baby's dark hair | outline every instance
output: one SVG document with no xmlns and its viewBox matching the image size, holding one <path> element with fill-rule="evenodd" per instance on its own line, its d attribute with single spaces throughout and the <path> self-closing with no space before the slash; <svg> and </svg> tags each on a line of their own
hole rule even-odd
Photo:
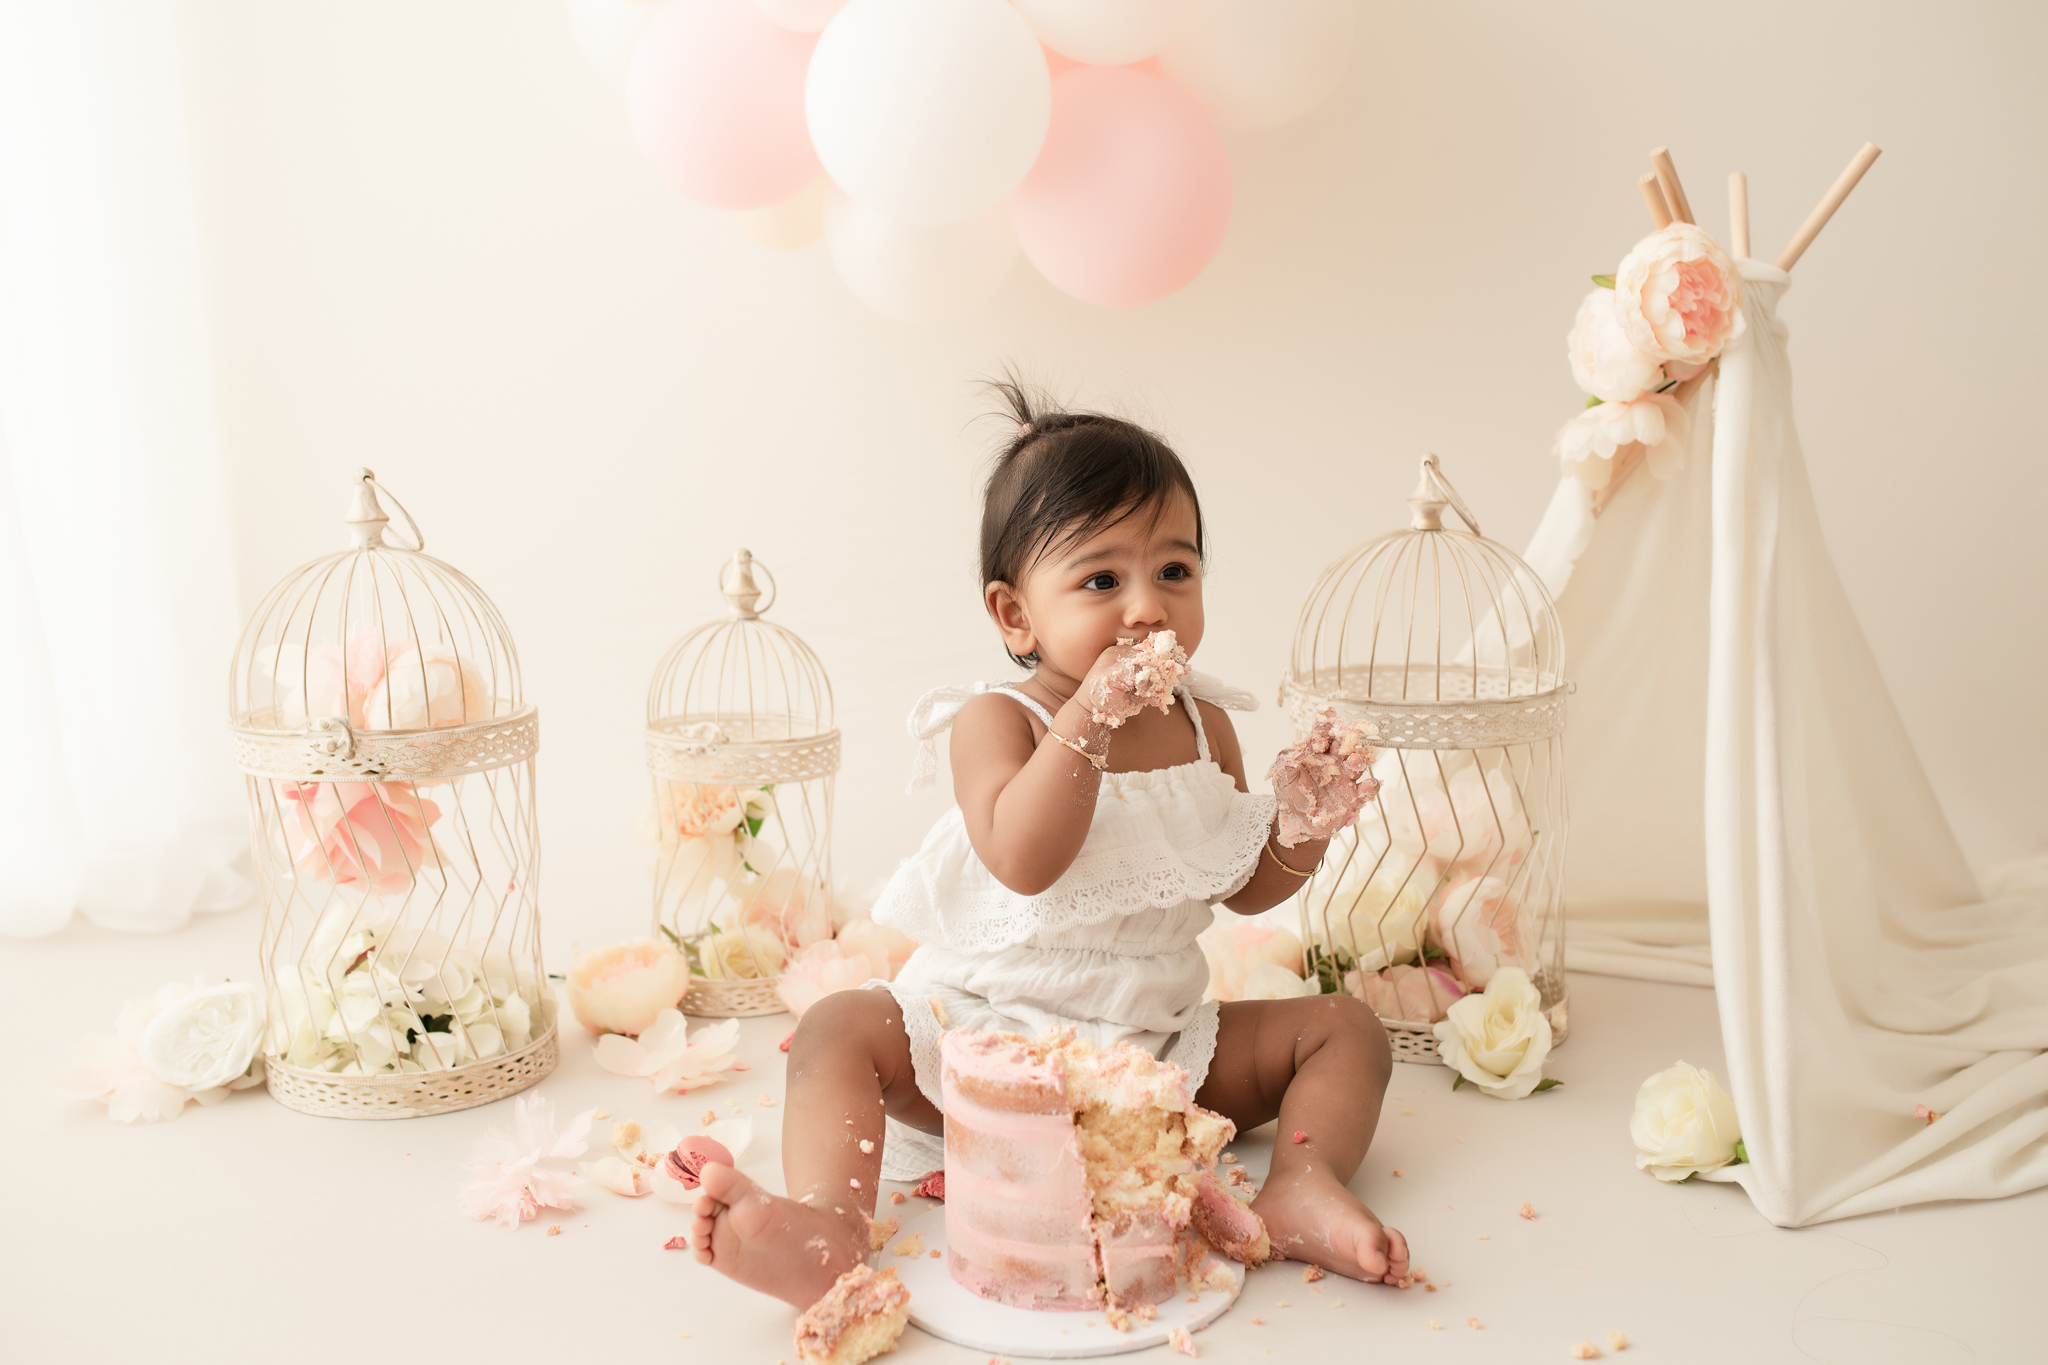
<svg viewBox="0 0 2048 1365">
<path fill-rule="evenodd" d="M 1159 436 L 1133 423 L 1100 413 L 1064 411 L 1011 376 L 987 385 L 1003 402 L 1002 416 L 1015 422 L 1016 432 L 998 454 L 985 487 L 980 542 L 982 583 L 1018 583 L 1024 572 L 1045 555 L 1077 543 L 1133 514 L 1159 511 L 1177 490 L 1186 493 L 1195 510 L 1195 543 L 1198 556 L 1206 553 L 1202 513 L 1193 482 L 1177 453 Z M 1022 667 L 1036 662 L 1036 656 L 1009 656 Z"/>
</svg>

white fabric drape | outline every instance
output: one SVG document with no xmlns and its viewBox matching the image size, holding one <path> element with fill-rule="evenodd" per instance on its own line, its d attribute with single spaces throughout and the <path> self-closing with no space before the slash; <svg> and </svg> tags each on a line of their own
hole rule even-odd
<svg viewBox="0 0 2048 1365">
<path fill-rule="evenodd" d="M 1740 1183 L 1772 1222 L 1794 1227 L 1936 1199 L 2001 1197 L 2048 1183 L 2048 882 L 2039 866 L 2006 872 L 1983 898 L 1917 761 L 1826 551 L 1794 423 L 1786 332 L 1775 311 L 1789 279 L 1770 266 L 1744 261 L 1746 330 L 1723 357 L 1709 425 L 1676 480 L 1631 479 L 1589 536 L 1582 504 L 1561 493 L 1537 538 L 1538 572 L 1558 584 L 1580 689 L 1572 725 L 1571 941 L 1589 940 L 1609 970 L 1676 980 L 1692 969 L 1702 899 L 1729 1068 L 1750 1162 L 1710 1177 Z"/>
<path fill-rule="evenodd" d="M 41 934 L 60 928 L 76 910 L 107 926 L 145 931 L 179 926 L 193 913 L 246 902 L 246 823 L 222 721 L 224 672 L 237 628 L 226 506 L 216 438 L 177 9 L 161 3 L 46 3 L 0 2 L 0 753 L 0 933 Z"/>
</svg>

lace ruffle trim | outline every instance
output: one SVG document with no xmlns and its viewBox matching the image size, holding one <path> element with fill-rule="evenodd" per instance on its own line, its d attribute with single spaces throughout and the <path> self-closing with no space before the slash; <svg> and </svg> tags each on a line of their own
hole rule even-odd
<svg viewBox="0 0 2048 1365">
<path fill-rule="evenodd" d="M 1237 793 L 1220 831 L 1185 852 L 1160 839 L 1083 856 L 1046 893 L 1024 898 L 995 883 L 941 907 L 928 880 L 920 876 L 905 877 L 876 911 L 876 918 L 921 941 L 967 951 L 992 951 L 1017 946 L 1039 933 L 1060 933 L 1151 908 L 1169 909 L 1190 900 L 1215 901 L 1234 895 L 1253 875 L 1275 811 L 1273 797 Z"/>
<path fill-rule="evenodd" d="M 1217 1001 L 1205 1001 L 1197 1010 L 1195 1015 L 1168 1052 L 1164 1060 L 1182 1067 L 1187 1073 L 1190 1100 L 1199 1093 L 1212 1063 L 1217 1043 L 1221 1009 Z"/>
</svg>

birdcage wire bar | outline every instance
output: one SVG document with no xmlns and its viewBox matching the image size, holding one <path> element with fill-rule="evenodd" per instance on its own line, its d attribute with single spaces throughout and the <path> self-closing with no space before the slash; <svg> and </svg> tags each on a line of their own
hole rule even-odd
<svg viewBox="0 0 2048 1365">
<path fill-rule="evenodd" d="M 782 1012 L 774 981 L 798 944 L 830 936 L 832 814 L 840 747 L 830 684 L 820 661 L 798 635 L 762 617 L 779 594 L 772 572 L 743 548 L 721 567 L 717 582 L 730 614 L 691 630 L 664 655 L 649 686 L 646 755 L 653 786 L 648 841 L 655 844 L 653 930 L 678 945 L 691 965 L 691 984 L 681 1006 L 687 1014 L 728 1017 Z"/>
<path fill-rule="evenodd" d="M 538 712 L 522 698 L 517 652 L 497 608 L 467 576 L 426 555 L 416 524 L 392 498 L 411 531 L 411 544 L 388 544 L 375 475 L 365 469 L 356 476 L 350 549 L 307 563 L 266 593 L 243 632 L 230 678 L 230 726 L 249 801 L 253 857 L 266 908 L 258 951 L 269 1002 L 265 1069 L 273 1096 L 304 1112 L 355 1118 L 400 1118 L 470 1107 L 517 1091 L 545 1076 L 557 1059 L 554 1012 L 541 955 L 535 794 Z"/>
<path fill-rule="evenodd" d="M 1565 662 L 1561 625 L 1541 580 L 1513 553 L 1485 536 L 1432 457 L 1423 462 L 1410 526 L 1367 541 L 1324 570 L 1304 604 L 1279 701 L 1300 736 L 1324 707 L 1375 727 L 1380 791 L 1353 827 L 1340 832 L 1299 896 L 1307 970 L 1325 992 L 1350 991 L 1375 1004 L 1402 1059 L 1438 1062 L 1433 1023 L 1457 996 L 1481 989 L 1498 966 L 1521 966 L 1537 988 L 1557 1042 L 1569 1031 L 1568 992 L 1563 975 L 1563 867 L 1568 820 L 1564 782 Z M 1465 520 L 1466 530 L 1443 524 L 1446 508 Z"/>
</svg>

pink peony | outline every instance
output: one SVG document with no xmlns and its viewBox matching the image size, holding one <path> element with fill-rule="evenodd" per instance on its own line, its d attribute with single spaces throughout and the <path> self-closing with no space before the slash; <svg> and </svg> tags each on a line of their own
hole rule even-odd
<svg viewBox="0 0 2048 1365">
<path fill-rule="evenodd" d="M 661 1010 L 652 1024 L 635 1039 L 611 1032 L 598 1038 L 593 1057 L 600 1067 L 617 1075 L 647 1078 L 657 1093 L 681 1093 L 718 1083 L 735 1064 L 739 1027 L 737 1018 L 702 1027 L 693 1036 L 688 1033 L 685 1017 L 675 1008 Z"/>
<path fill-rule="evenodd" d="M 1452 886 L 1434 912 L 1432 938 L 1449 955 L 1451 967 L 1468 990 L 1484 990 L 1501 967 L 1513 966 L 1532 971 L 1535 965 L 1533 947 L 1522 928 L 1518 902 L 1500 877 L 1477 877 Z"/>
<path fill-rule="evenodd" d="M 1281 924 L 1233 916 L 1220 920 L 1200 935 L 1198 940 L 1211 972 L 1207 998 L 1222 1001 L 1236 1001 L 1246 998 L 1247 983 L 1253 968 L 1264 963 L 1280 967 L 1300 978 L 1303 972 L 1302 940 Z"/>
<path fill-rule="evenodd" d="M 438 806 L 406 782 L 278 783 L 274 783 L 298 874 L 314 881 L 330 881 L 340 886 L 362 886 L 379 896 L 409 890 L 419 869 L 439 864 L 428 830 L 442 815 Z"/>
<path fill-rule="evenodd" d="M 1398 965 L 1374 973 L 1346 972 L 1344 982 L 1347 992 L 1368 1004 L 1381 1019 L 1414 1024 L 1433 1023 L 1444 1018 L 1450 1005 L 1468 992 L 1452 975 L 1432 966 Z"/>
<path fill-rule="evenodd" d="M 666 782 L 662 796 L 667 825 L 682 839 L 732 835 L 739 825 L 746 811 L 735 787 Z"/>
<path fill-rule="evenodd" d="M 461 1206 L 470 1217 L 512 1227 L 535 1217 L 540 1208 L 573 1209 L 576 1205 L 574 1191 L 581 1182 L 576 1175 L 542 1166 L 541 1162 L 552 1159 L 573 1159 L 585 1151 L 595 1111 L 585 1111 L 557 1132 L 552 1101 L 538 1096 L 517 1096 L 514 1101 L 514 1130 L 510 1136 L 494 1128 L 476 1142 L 467 1169 L 473 1178 L 461 1190 Z"/>
<path fill-rule="evenodd" d="M 864 952 L 850 947 L 840 940 L 827 939 L 800 950 L 776 979 L 775 987 L 778 996 L 793 1015 L 799 1017 L 826 995 L 842 990 L 857 989 L 872 979 L 886 979 L 887 963 L 876 963 Z"/>
<path fill-rule="evenodd" d="M 1559 432 L 1555 447 L 1562 469 L 1593 489 L 1603 488 L 1611 480 L 1616 457 L 1635 447 L 1644 448 L 1652 475 L 1665 480 L 1682 468 L 1690 420 L 1684 408 L 1668 394 L 1649 394 L 1627 402 L 1607 402 L 1588 409 L 1570 419 Z"/>
<path fill-rule="evenodd" d="M 327 643 L 310 645 L 304 656 L 303 690 L 301 697 L 303 714 L 292 719 L 346 717 L 352 729 L 369 728 L 365 716 L 365 701 L 384 679 L 386 652 L 381 632 L 363 628 L 349 635 L 345 644 Z M 281 663 L 286 679 L 290 676 L 292 659 L 288 658 Z"/>
<path fill-rule="evenodd" d="M 897 929 L 880 925 L 866 916 L 855 916 L 846 920 L 837 931 L 836 938 L 847 950 L 865 954 L 878 969 L 876 975 L 892 981 L 918 946 L 916 941 Z"/>
<path fill-rule="evenodd" d="M 1629 341 L 1638 349 L 1659 360 L 1698 364 L 1716 357 L 1742 329 L 1740 278 L 1730 257 L 1696 224 L 1674 223 L 1641 240 L 1616 269 L 1614 303 L 1622 327 Z"/>
<path fill-rule="evenodd" d="M 604 949 L 581 958 L 568 973 L 567 992 L 575 1017 L 595 1033 L 609 1032 L 637 1036 L 651 1025 L 662 1010 L 676 1006 L 688 990 L 690 973 L 686 960 L 670 946 L 651 940 L 639 940 Z"/>
<path fill-rule="evenodd" d="M 784 867 L 756 880 L 745 892 L 739 921 L 743 927 L 765 930 L 776 936 L 786 948 L 793 951 L 833 938 L 831 894 L 821 883 L 801 876 L 795 869 Z"/>
<path fill-rule="evenodd" d="M 1615 304 L 1615 291 L 1597 286 L 1582 302 L 1568 339 L 1568 353 L 1573 376 L 1582 390 L 1608 402 L 1628 401 L 1657 386 L 1664 377 L 1659 359 L 1637 348 L 1623 328 Z"/>
<path fill-rule="evenodd" d="M 1432 894 L 1446 877 L 1453 883 L 1475 875 L 1506 875 L 1523 862 L 1534 842 L 1524 805 L 1509 776 L 1498 767 L 1483 768 L 1469 759 L 1448 769 L 1441 784 L 1434 779 L 1434 769 L 1422 768 L 1411 798 L 1399 775 L 1389 776 L 1380 802 L 1394 843 L 1403 850 L 1427 851 L 1429 865 L 1410 884 Z"/>
</svg>

